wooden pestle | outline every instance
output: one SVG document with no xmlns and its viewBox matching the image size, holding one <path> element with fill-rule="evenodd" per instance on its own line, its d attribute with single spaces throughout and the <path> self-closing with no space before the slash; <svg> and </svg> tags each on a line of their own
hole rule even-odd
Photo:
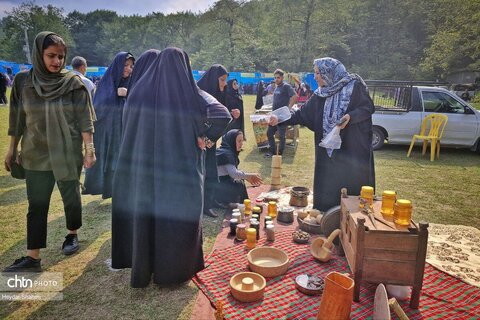
<svg viewBox="0 0 480 320">
<path fill-rule="evenodd" d="M 401 307 L 398 302 L 395 298 L 392 298 L 388 300 L 389 306 L 396 314 L 401 320 L 409 320 L 408 316 L 405 313 Z"/>
<path fill-rule="evenodd" d="M 332 248 L 333 244 L 333 242 L 337 236 L 341 233 L 341 231 L 340 229 L 336 229 L 331 233 L 325 242 L 324 241 L 323 247 L 328 249 L 330 250 Z"/>
<path fill-rule="evenodd" d="M 332 248 L 333 244 L 333 240 L 339 235 L 341 231 L 340 229 L 336 229 L 336 230 L 332 232 L 328 238 L 324 241 L 323 240 L 322 246 L 315 257 L 319 260 L 323 262 L 328 262 L 331 258 L 332 253 L 330 249 Z"/>
</svg>

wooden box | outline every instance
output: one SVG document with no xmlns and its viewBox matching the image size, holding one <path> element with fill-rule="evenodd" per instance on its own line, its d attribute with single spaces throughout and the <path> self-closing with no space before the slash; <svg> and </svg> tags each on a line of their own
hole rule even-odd
<svg viewBox="0 0 480 320">
<path fill-rule="evenodd" d="M 362 213 L 359 207 L 359 196 L 349 196 L 341 199 L 341 216 L 340 221 L 341 229 L 340 240 L 355 281 L 354 300 L 358 302 L 360 290 L 361 281 L 397 285 L 412 286 L 412 293 L 410 301 L 410 307 L 417 309 L 422 288 L 428 237 L 428 223 L 420 223 L 419 227 L 412 221 L 409 227 L 405 227 L 394 224 L 392 219 L 385 219 L 380 212 L 381 206 L 381 201 L 374 201 L 373 209 L 375 226 L 371 221 L 368 215 Z"/>
</svg>

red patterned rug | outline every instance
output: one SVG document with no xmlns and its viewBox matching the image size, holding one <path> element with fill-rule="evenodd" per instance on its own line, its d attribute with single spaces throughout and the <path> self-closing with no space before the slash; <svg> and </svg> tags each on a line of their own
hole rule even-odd
<svg viewBox="0 0 480 320">
<path fill-rule="evenodd" d="M 291 230 L 276 233 L 276 239 L 274 243 L 265 243 L 264 238 L 259 241 L 258 246 L 273 246 L 283 250 L 289 255 L 291 263 L 287 274 L 274 278 L 267 278 L 267 284 L 263 300 L 251 303 L 242 303 L 234 299 L 230 294 L 229 283 L 230 278 L 235 274 L 242 271 L 248 271 L 248 264 L 246 256 L 245 244 L 241 243 L 236 244 L 232 247 L 213 251 L 206 262 L 206 268 L 195 276 L 193 280 L 214 306 L 219 300 L 224 304 L 225 319 L 315 319 L 321 296 L 308 296 L 301 293 L 295 288 L 295 279 L 297 275 L 306 273 L 324 278 L 331 271 L 350 273 L 347 261 L 344 257 L 335 256 L 327 263 L 318 262 L 311 256 L 308 245 L 297 245 L 291 239 Z M 419 310 L 411 309 L 408 305 L 409 301 L 399 302 L 410 319 L 478 319 L 480 312 L 480 289 L 463 282 L 426 264 L 422 293 Z M 362 283 L 359 303 L 353 303 L 351 319 L 365 319 L 371 317 L 373 313 L 373 299 L 376 286 L 368 283 Z"/>
</svg>

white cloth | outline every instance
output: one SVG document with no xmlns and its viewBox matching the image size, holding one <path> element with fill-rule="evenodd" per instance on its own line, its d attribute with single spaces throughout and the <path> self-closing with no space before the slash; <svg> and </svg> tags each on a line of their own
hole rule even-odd
<svg viewBox="0 0 480 320">
<path fill-rule="evenodd" d="M 74 73 L 79 76 L 82 81 L 85 85 L 90 95 L 93 100 L 93 97 L 94 91 L 96 87 L 94 83 L 89 79 L 86 77 L 81 73 L 79 71 L 73 70 L 73 74 Z"/>
</svg>

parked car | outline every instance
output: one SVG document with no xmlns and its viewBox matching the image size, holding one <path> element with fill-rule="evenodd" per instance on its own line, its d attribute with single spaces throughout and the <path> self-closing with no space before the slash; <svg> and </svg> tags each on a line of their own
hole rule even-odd
<svg viewBox="0 0 480 320">
<path fill-rule="evenodd" d="M 432 113 L 441 113 L 448 116 L 448 122 L 441 141 L 442 146 L 465 148 L 480 152 L 480 112 L 453 93 L 445 89 L 433 86 L 417 86 L 396 82 L 387 85 L 373 84 L 367 82 L 371 96 L 374 101 L 376 110 L 373 116 L 373 139 L 372 143 L 374 150 L 380 149 L 385 143 L 394 144 L 409 145 L 414 134 L 418 134 L 424 117 Z"/>
</svg>

